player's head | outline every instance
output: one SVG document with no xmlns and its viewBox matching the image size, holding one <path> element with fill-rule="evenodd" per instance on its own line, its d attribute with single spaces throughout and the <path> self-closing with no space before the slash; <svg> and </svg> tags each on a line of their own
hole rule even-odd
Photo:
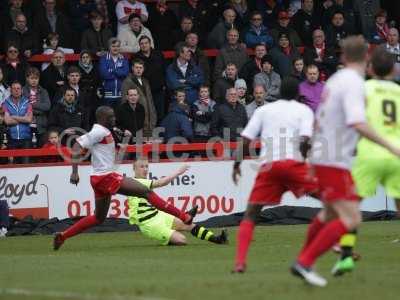
<svg viewBox="0 0 400 300">
<path fill-rule="evenodd" d="M 292 77 L 287 77 L 282 80 L 282 81 L 280 89 L 281 99 L 288 100 L 293 100 L 298 98 L 299 90 L 299 81 L 296 79 Z"/>
<path fill-rule="evenodd" d="M 365 40 L 361 35 L 356 36 L 350 36 L 346 38 L 341 41 L 342 57 L 344 63 L 347 64 L 351 63 L 366 64 L 367 58 L 368 49 L 368 45 Z"/>
<path fill-rule="evenodd" d="M 116 119 L 114 111 L 111 107 L 105 106 L 101 106 L 97 108 L 96 113 L 96 119 L 99 124 L 109 129 L 113 128 L 115 125 Z"/>
<path fill-rule="evenodd" d="M 395 60 L 394 55 L 388 52 L 387 51 L 384 46 L 378 46 L 374 51 L 372 55 L 371 60 L 372 71 L 375 76 L 379 78 L 385 78 L 393 76 L 394 72 Z"/>
<path fill-rule="evenodd" d="M 140 178 L 147 178 L 148 172 L 148 167 L 149 163 L 147 158 L 139 158 L 133 162 L 133 170 L 135 174 L 135 177 Z"/>
</svg>

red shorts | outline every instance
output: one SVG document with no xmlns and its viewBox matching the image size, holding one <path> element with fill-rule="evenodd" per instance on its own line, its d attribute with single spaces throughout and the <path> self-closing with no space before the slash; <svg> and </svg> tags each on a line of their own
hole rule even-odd
<svg viewBox="0 0 400 300">
<path fill-rule="evenodd" d="M 316 179 L 311 174 L 311 170 L 310 166 L 302 162 L 291 160 L 283 160 L 265 164 L 261 168 L 256 178 L 255 183 L 249 198 L 249 203 L 253 204 L 268 205 L 276 205 L 280 203 L 282 195 L 289 190 L 294 193 L 297 198 L 309 193 L 317 191 L 318 185 Z"/>
<path fill-rule="evenodd" d="M 94 175 L 90 176 L 90 182 L 94 191 L 95 195 L 95 198 L 103 198 L 112 195 L 116 194 L 120 187 L 123 179 L 123 176 L 117 173 L 108 173 L 110 174 L 102 175 Z"/>
<path fill-rule="evenodd" d="M 319 184 L 317 195 L 320 200 L 324 202 L 329 203 L 335 202 L 340 200 L 353 201 L 359 201 L 360 197 L 356 193 L 355 183 L 354 185 L 353 179 L 349 170 L 334 167 L 318 165 L 313 165 L 314 172 L 318 180 L 318 186 Z"/>
</svg>

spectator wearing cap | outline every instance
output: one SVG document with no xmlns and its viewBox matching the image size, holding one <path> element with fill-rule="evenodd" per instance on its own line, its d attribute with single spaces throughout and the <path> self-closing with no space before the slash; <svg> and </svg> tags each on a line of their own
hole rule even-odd
<svg viewBox="0 0 400 300">
<path fill-rule="evenodd" d="M 129 29 L 129 18 L 131 14 L 135 14 L 139 16 L 142 22 L 146 22 L 148 19 L 148 13 L 146 5 L 139 1 L 133 0 L 121 0 L 116 4 L 115 10 L 118 22 L 118 34 L 123 30 Z"/>
<path fill-rule="evenodd" d="M 168 50 L 173 50 L 175 45 L 174 40 L 170 38 L 171 33 L 178 28 L 178 21 L 173 11 L 170 9 L 166 0 L 158 0 L 154 8 L 149 10 L 149 19 L 147 25 L 150 31 L 152 32 L 156 49 L 163 51 Z"/>
<path fill-rule="evenodd" d="M 249 60 L 249 57 L 246 50 L 239 42 L 239 33 L 237 29 L 230 29 L 227 33 L 227 43 L 221 50 L 217 56 L 215 61 L 214 74 L 214 80 L 216 80 L 223 75 L 222 73 L 228 63 L 234 63 L 239 71 L 244 64 Z"/>
<path fill-rule="evenodd" d="M 120 40 L 116 38 L 111 38 L 108 43 L 109 47 L 109 52 L 101 57 L 99 61 L 99 69 L 100 79 L 102 80 L 103 100 L 104 104 L 110 106 L 114 108 L 120 104 L 122 97 L 121 91 L 122 81 L 126 78 L 129 73 L 129 63 L 127 59 L 120 53 Z"/>
<path fill-rule="evenodd" d="M 350 28 L 349 28 L 345 22 L 344 16 L 343 12 L 339 11 L 338 11 L 333 14 L 331 21 L 331 24 L 327 27 L 326 32 L 326 41 L 328 45 L 329 46 L 335 48 L 336 50 L 340 50 L 340 41 L 353 33 Z"/>
<path fill-rule="evenodd" d="M 257 109 L 267 103 L 265 98 L 266 98 L 264 86 L 262 85 L 256 85 L 254 88 L 253 94 L 253 98 L 254 100 L 250 103 L 246 105 L 246 112 L 249 120 L 252 116 L 256 110 Z"/>
<path fill-rule="evenodd" d="M 85 50 L 89 50 L 92 54 L 96 54 L 99 57 L 107 53 L 108 45 L 108 41 L 113 35 L 110 29 L 105 26 L 104 22 L 104 18 L 102 14 L 98 11 L 94 11 L 90 13 L 90 27 L 84 31 L 82 36 L 81 43 L 81 49 Z"/>
<path fill-rule="evenodd" d="M 121 51 L 125 53 L 137 53 L 140 49 L 139 44 L 139 40 L 142 36 L 146 36 L 150 38 L 152 48 L 154 48 L 154 43 L 152 35 L 149 29 L 143 26 L 140 15 L 136 14 L 131 14 L 128 19 L 129 23 L 129 28 L 119 31 L 118 38 L 121 42 Z"/>
<path fill-rule="evenodd" d="M 10 30 L 6 33 L 5 40 L 6 45 L 11 44 L 9 43 L 14 43 L 25 58 L 30 58 L 34 54 L 39 53 L 39 47 L 38 38 L 36 34 L 32 29 L 27 27 L 27 19 L 24 14 L 20 13 L 15 18 L 15 26 Z"/>
<path fill-rule="evenodd" d="M 178 42 L 184 42 L 187 34 L 194 31 L 193 30 L 193 20 L 189 17 L 183 17 L 181 21 L 180 20 L 180 25 L 177 29 L 172 32 L 172 38 L 171 35 L 171 31 L 168 36 L 173 42 L 175 46 Z"/>
<path fill-rule="evenodd" d="M 236 80 L 237 80 L 238 72 L 236 65 L 233 63 L 228 63 L 222 75 L 222 77 L 219 77 L 213 86 L 213 91 L 212 95 L 214 100 L 219 104 L 224 102 L 225 98 L 226 91 L 230 88 L 233 88 Z"/>
<path fill-rule="evenodd" d="M 271 48 L 273 44 L 273 38 L 269 35 L 267 26 L 263 25 L 262 14 L 259 12 L 252 12 L 250 20 L 250 26 L 245 30 L 243 35 L 245 44 L 249 48 L 253 48 L 259 44 L 263 44 L 267 46 L 267 48 Z"/>
<path fill-rule="evenodd" d="M 184 89 L 186 96 L 186 101 L 188 105 L 192 105 L 194 101 L 196 101 L 198 97 L 198 88 L 204 84 L 204 75 L 200 68 L 191 61 L 191 53 L 190 49 L 187 45 L 183 43 L 179 43 L 176 47 L 176 59 L 167 67 L 166 76 L 166 80 L 167 86 L 170 92 L 172 92 L 178 89 Z"/>
<path fill-rule="evenodd" d="M 186 35 L 185 42 L 186 44 L 189 48 L 191 52 L 191 59 L 194 64 L 200 67 L 204 75 L 205 84 L 208 85 L 210 84 L 210 67 L 209 63 L 208 58 L 204 53 L 202 49 L 199 46 L 199 38 L 198 34 L 194 32 L 191 32 Z"/>
<path fill-rule="evenodd" d="M 207 38 L 207 43 L 209 48 L 214 48 L 219 49 L 223 47 L 226 43 L 227 41 L 227 32 L 230 30 L 235 28 L 235 25 L 236 13 L 233 9 L 229 8 L 228 8 L 224 10 L 223 15 L 223 20 L 216 24 L 215 26 L 209 34 Z"/>
<path fill-rule="evenodd" d="M 333 47 L 329 47 L 325 42 L 325 35 L 323 31 L 318 29 L 313 32 L 313 45 L 305 48 L 303 56 L 306 65 L 315 64 L 318 68 L 320 72 L 321 79 L 325 80 L 327 78 L 336 71 L 338 60 L 335 49 Z"/>
<path fill-rule="evenodd" d="M 72 39 L 71 29 L 69 23 L 69 19 L 60 11 L 56 9 L 56 0 L 43 0 L 44 9 L 38 12 L 34 19 L 34 29 L 39 35 L 40 41 L 44 41 L 51 32 L 55 32 L 59 35 L 60 39 L 59 43 L 61 47 L 72 48 L 71 37 Z"/>
<path fill-rule="evenodd" d="M 157 115 L 157 120 L 162 120 L 165 114 L 166 108 L 166 101 L 165 97 L 166 83 L 165 75 L 166 71 L 166 63 L 164 57 L 160 51 L 151 48 L 151 42 L 149 38 L 144 36 L 139 39 L 140 51 L 134 56 L 144 62 L 144 70 L 143 77 L 149 81 L 150 85 L 151 92 Z"/>
<path fill-rule="evenodd" d="M 319 81 L 319 71 L 316 65 L 311 64 L 306 67 L 306 80 L 302 82 L 299 86 L 299 94 L 302 98 L 304 104 L 308 105 L 315 113 L 321 101 L 321 97 L 324 85 L 323 83 Z"/>
<path fill-rule="evenodd" d="M 277 72 L 282 78 L 287 76 L 291 74 L 292 70 L 292 60 L 300 55 L 296 47 L 293 47 L 290 43 L 289 37 L 286 32 L 282 32 L 279 34 L 278 45 L 271 50 L 270 53 L 272 60 L 272 64 Z"/>
<path fill-rule="evenodd" d="M 373 31 L 371 36 L 369 39 L 370 42 L 374 44 L 382 44 L 387 42 L 387 40 L 389 32 L 389 26 L 386 21 L 387 21 L 387 13 L 385 10 L 381 9 L 382 10 L 379 10 L 375 17 L 375 27 L 374 25 L 375 30 Z"/>
<path fill-rule="evenodd" d="M 312 43 L 312 32 L 316 29 L 320 27 L 321 23 L 321 16 L 320 12 L 316 7 L 313 0 L 302 0 L 302 4 L 301 9 L 296 12 L 291 21 L 294 30 L 297 32 L 301 39 L 303 44 L 306 46 L 310 46 Z"/>
<path fill-rule="evenodd" d="M 1 65 L 3 72 L 4 77 L 3 82 L 10 86 L 15 81 L 19 81 L 23 86 L 25 83 L 25 77 L 26 71 L 29 65 L 24 58 L 24 56 L 20 56 L 20 51 L 14 43 L 10 43 L 7 47 L 6 51 L 6 55 Z"/>
<path fill-rule="evenodd" d="M 265 101 L 272 102 L 278 99 L 280 91 L 281 81 L 280 75 L 273 71 L 272 58 L 270 55 L 265 55 L 262 60 L 262 72 L 258 73 L 254 78 L 254 86 L 260 85 L 264 87 L 265 95 Z"/>
<path fill-rule="evenodd" d="M 299 36 L 295 30 L 290 26 L 290 17 L 287 11 L 280 11 L 278 15 L 278 24 L 272 29 L 270 33 L 273 38 L 274 44 L 278 44 L 278 39 L 280 31 L 281 32 L 287 32 L 288 35 L 292 45 L 295 47 L 299 47 L 303 45 L 301 40 Z"/>
</svg>

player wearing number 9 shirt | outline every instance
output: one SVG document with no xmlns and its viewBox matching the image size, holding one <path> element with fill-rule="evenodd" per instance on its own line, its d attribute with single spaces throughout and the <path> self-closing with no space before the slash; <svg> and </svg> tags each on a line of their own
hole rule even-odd
<svg viewBox="0 0 400 300">
<path fill-rule="evenodd" d="M 394 67 L 395 63 L 393 56 L 385 51 L 385 48 L 375 52 L 371 62 L 374 78 L 366 82 L 366 111 L 368 122 L 381 136 L 400 148 L 400 86 L 393 82 Z M 352 172 L 356 185 L 358 194 L 362 197 L 370 197 L 375 195 L 378 185 L 381 184 L 385 189 L 388 196 L 396 199 L 399 216 L 400 202 L 400 159 L 384 148 L 364 138 L 359 141 L 357 148 L 357 155 Z"/>
<path fill-rule="evenodd" d="M 136 196 L 147 199 L 150 204 L 159 209 L 173 215 L 181 220 L 186 224 L 191 224 L 193 219 L 197 212 L 197 208 L 193 209 L 188 212 L 182 212 L 172 205 L 162 199 L 147 187 L 132 178 L 124 177 L 116 172 L 115 158 L 116 154 L 115 150 L 116 145 L 112 131 L 115 125 L 115 115 L 112 108 L 105 106 L 100 106 L 96 111 L 96 115 L 97 123 L 93 125 L 91 131 L 79 137 L 73 147 L 72 152 L 72 173 L 70 178 L 70 182 L 77 185 L 79 182 L 78 167 L 83 149 L 91 150 L 91 162 L 93 170 L 90 180 L 95 196 L 95 215 L 86 216 L 70 227 L 63 232 L 57 232 L 54 237 L 53 244 L 54 250 L 58 250 L 62 245 L 66 239 L 76 235 L 91 227 L 104 222 L 108 212 L 111 200 L 111 196 L 117 193 L 128 196 Z M 130 137 L 132 135 L 126 131 L 123 135 Z"/>
<path fill-rule="evenodd" d="M 130 196 L 128 199 L 129 210 L 128 211 L 130 224 L 134 224 L 138 226 L 143 235 L 157 241 L 162 245 L 187 245 L 186 238 L 180 231 L 185 231 L 190 232 L 194 237 L 214 243 L 219 244 L 224 244 L 228 243 L 226 230 L 222 230 L 221 234 L 217 236 L 210 230 L 195 224 L 185 224 L 179 219 L 167 213 L 160 211 L 152 205 L 145 198 Z M 135 179 L 150 189 L 166 186 L 179 176 L 186 172 L 190 168 L 186 164 L 173 174 L 156 180 L 147 179 L 148 171 L 148 160 L 142 158 L 135 161 L 133 165 L 133 169 L 135 173 Z"/>
</svg>

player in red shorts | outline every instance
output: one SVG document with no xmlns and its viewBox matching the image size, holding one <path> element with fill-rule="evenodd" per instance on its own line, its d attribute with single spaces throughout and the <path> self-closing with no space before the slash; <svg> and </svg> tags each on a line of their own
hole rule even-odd
<svg viewBox="0 0 400 300">
<path fill-rule="evenodd" d="M 324 207 L 309 225 L 305 243 L 295 263 L 291 268 L 293 274 L 302 278 L 309 284 L 322 287 L 326 285 L 327 281 L 312 269 L 316 259 L 332 248 L 344 234 L 354 231 L 361 222 L 361 215 L 359 207 L 359 198 L 356 194 L 352 177 L 350 171 L 352 158 L 360 135 L 386 148 L 396 155 L 400 156 L 400 150 L 387 142 L 374 132 L 366 122 L 365 105 L 365 85 L 364 78 L 367 61 L 367 55 L 368 47 L 364 39 L 360 36 L 351 36 L 342 41 L 342 58 L 346 67 L 336 73 L 327 81 L 322 96 L 322 102 L 317 110 L 315 135 L 313 139 L 311 160 L 318 182 L 318 192 L 317 197 L 323 202 Z"/>
<path fill-rule="evenodd" d="M 54 235 L 53 246 L 54 250 L 58 250 L 66 239 L 76 235 L 91 227 L 104 222 L 108 212 L 112 195 L 117 194 L 146 198 L 154 207 L 178 218 L 186 224 L 190 224 L 197 212 L 197 206 L 185 213 L 165 201 L 148 188 L 132 178 L 125 177 L 115 172 L 116 168 L 115 161 L 115 142 L 111 130 L 115 125 L 115 115 L 112 108 L 105 106 L 101 106 L 96 111 L 97 124 L 92 127 L 91 131 L 79 137 L 73 147 L 72 171 L 70 182 L 77 185 L 79 183 L 78 166 L 79 159 L 83 149 L 87 149 L 91 150 L 91 162 L 93 170 L 90 180 L 92 186 L 95 194 L 95 215 L 87 216 L 83 218 L 63 232 L 59 232 Z"/>
<path fill-rule="evenodd" d="M 262 146 L 260 156 L 263 162 L 259 171 L 249 198 L 249 202 L 243 219 L 240 225 L 237 238 L 238 242 L 235 265 L 233 272 L 240 273 L 246 272 L 246 257 L 251 242 L 256 220 L 263 206 L 268 205 L 276 205 L 280 203 L 282 195 L 289 190 L 299 197 L 307 193 L 315 192 L 317 185 L 315 179 L 311 174 L 309 167 L 304 161 L 310 148 L 309 140 L 312 135 L 314 118 L 312 110 L 306 105 L 295 100 L 298 96 L 298 81 L 293 78 L 285 78 L 281 85 L 281 99 L 275 102 L 267 104 L 257 109 L 246 127 L 241 134 L 244 140 L 244 156 L 248 155 L 250 142 L 260 136 Z M 241 173 L 240 166 L 243 155 L 238 153 L 233 170 L 233 179 L 236 184 Z"/>
</svg>

